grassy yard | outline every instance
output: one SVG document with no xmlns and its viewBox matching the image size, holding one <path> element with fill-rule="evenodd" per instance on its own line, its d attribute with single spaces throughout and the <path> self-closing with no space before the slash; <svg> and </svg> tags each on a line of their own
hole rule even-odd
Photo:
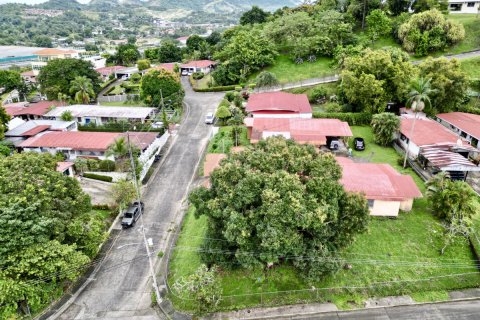
<svg viewBox="0 0 480 320">
<path fill-rule="evenodd" d="M 307 79 L 323 77 L 335 74 L 335 71 L 331 67 L 331 58 L 323 57 L 319 57 L 315 63 L 305 62 L 302 64 L 297 64 L 289 57 L 285 55 L 279 55 L 276 59 L 273 65 L 264 69 L 275 75 L 280 83 L 284 83 L 295 82 Z M 251 77 L 251 81 L 253 81 L 258 73 L 256 73 Z"/>
<path fill-rule="evenodd" d="M 367 232 L 357 237 L 352 245 L 340 255 L 353 267 L 341 270 L 312 284 L 307 282 L 297 274 L 296 270 L 289 266 L 278 266 L 268 272 L 261 269 L 249 270 L 222 270 L 220 277 L 224 298 L 220 305 L 223 310 L 249 307 L 257 305 L 275 305 L 314 301 L 331 301 L 342 309 L 361 307 L 367 298 L 394 295 L 409 294 L 417 301 L 436 301 L 448 299 L 448 290 L 480 286 L 480 275 L 475 266 L 474 257 L 466 239 L 460 238 L 442 255 L 438 254 L 443 240 L 441 224 L 428 211 L 426 198 L 415 200 L 413 212 L 401 213 L 397 219 L 372 218 Z M 176 279 L 193 273 L 202 264 L 198 251 L 206 234 L 207 220 L 203 217 L 197 220 L 193 215 L 195 210 L 191 207 L 184 222 L 177 246 L 172 256 L 169 283 L 173 284 Z M 373 143 L 373 136 L 370 128 L 354 126 L 352 130 L 355 136 L 362 136 L 366 141 L 366 150 L 362 152 L 353 152 L 355 156 L 367 157 L 373 162 L 388 163 L 406 173 L 413 175 L 423 193 L 424 183 L 409 169 L 403 170 L 396 160 L 401 157 L 391 148 L 383 148 Z M 172 295 L 171 298 L 177 308 L 185 310 L 193 310 L 192 301 L 184 301 Z M 322 288 L 312 292 L 311 287 Z"/>
<path fill-rule="evenodd" d="M 194 85 L 195 83 L 195 88 L 200 89 L 204 89 L 208 88 L 208 83 L 213 80 L 212 79 L 211 74 L 206 74 L 202 79 L 198 80 L 193 80 Z"/>
<path fill-rule="evenodd" d="M 208 153 L 229 153 L 231 148 L 235 145 L 234 136 L 232 132 L 232 126 L 223 126 L 225 127 L 220 127 L 219 131 L 210 142 L 208 148 Z M 251 145 L 247 137 L 247 132 L 246 127 L 242 127 L 242 132 L 238 136 L 238 145 L 243 146 Z"/>
<path fill-rule="evenodd" d="M 480 57 L 477 57 L 473 58 L 461 60 L 461 67 L 464 72 L 472 79 L 480 79 Z"/>
<path fill-rule="evenodd" d="M 447 53 L 454 54 L 473 50 L 480 49 L 480 17 L 475 14 L 452 14 L 448 15 L 448 19 L 459 22 L 463 24 L 465 29 L 465 39 L 458 44 L 448 49 L 447 48 Z"/>
</svg>

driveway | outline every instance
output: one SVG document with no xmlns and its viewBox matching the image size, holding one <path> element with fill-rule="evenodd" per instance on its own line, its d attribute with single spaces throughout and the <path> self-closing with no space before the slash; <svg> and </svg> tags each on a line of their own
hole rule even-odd
<svg viewBox="0 0 480 320">
<path fill-rule="evenodd" d="M 166 235 L 172 231 L 172 221 L 178 220 L 179 216 L 183 214 L 181 207 L 183 201 L 186 197 L 198 163 L 211 133 L 211 127 L 203 123 L 205 115 L 209 112 L 213 112 L 223 97 L 223 93 L 196 93 L 192 91 L 188 83 L 188 79 L 181 79 L 186 91 L 185 102 L 187 106 L 183 122 L 173 139 L 171 149 L 144 191 L 145 212 L 143 217 L 147 238 L 151 238 L 153 242 L 154 259 L 157 259 L 157 253 L 166 250 Z M 97 273 L 92 274 L 91 280 L 83 290 L 66 309 L 49 318 L 51 319 L 114 319 L 145 320 L 156 319 L 155 311 L 151 307 L 151 288 L 148 261 L 142 235 L 140 231 L 141 219 L 136 226 L 127 230 L 122 230 L 114 241 L 112 248 Z"/>
</svg>

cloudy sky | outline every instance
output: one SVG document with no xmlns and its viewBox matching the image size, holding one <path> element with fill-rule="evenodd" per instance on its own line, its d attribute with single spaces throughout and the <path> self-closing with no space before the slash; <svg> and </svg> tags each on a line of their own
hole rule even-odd
<svg viewBox="0 0 480 320">
<path fill-rule="evenodd" d="M 46 1 L 48 0 L 0 0 L 0 4 L 10 3 L 14 2 L 18 3 L 35 4 L 41 3 Z M 89 2 L 89 0 L 76 0 L 81 3 L 85 3 Z"/>
</svg>

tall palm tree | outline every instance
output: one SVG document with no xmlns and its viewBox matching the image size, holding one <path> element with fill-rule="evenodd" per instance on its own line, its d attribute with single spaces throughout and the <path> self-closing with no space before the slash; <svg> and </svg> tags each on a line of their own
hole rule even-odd
<svg viewBox="0 0 480 320">
<path fill-rule="evenodd" d="M 108 148 L 105 154 L 107 157 L 111 156 L 115 156 L 114 157 L 118 167 L 124 170 L 128 167 L 128 160 L 129 150 L 127 142 L 125 138 L 126 137 L 121 137 L 117 139 L 108 147 Z"/>
<path fill-rule="evenodd" d="M 70 93 L 75 95 L 74 100 L 78 103 L 88 104 L 90 101 L 95 95 L 93 88 L 92 80 L 84 76 L 77 76 L 71 83 Z"/>
<path fill-rule="evenodd" d="M 407 105 L 410 105 L 410 108 L 415 114 L 414 120 L 410 132 L 410 137 L 408 141 L 406 150 L 405 155 L 403 167 L 405 168 L 410 148 L 410 144 L 411 138 L 413 134 L 418 112 L 422 112 L 424 109 L 426 104 L 431 105 L 430 95 L 431 95 L 437 91 L 431 88 L 431 78 L 427 79 L 422 77 L 420 77 L 411 82 L 411 90 L 408 95 Z"/>
</svg>

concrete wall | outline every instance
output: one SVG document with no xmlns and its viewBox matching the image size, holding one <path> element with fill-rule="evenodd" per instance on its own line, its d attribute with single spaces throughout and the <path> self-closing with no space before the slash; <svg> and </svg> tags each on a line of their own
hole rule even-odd
<svg viewBox="0 0 480 320">
<path fill-rule="evenodd" d="M 405 200 L 400 203 L 400 210 L 408 212 L 412 210 L 413 204 L 414 199 L 408 199 L 410 200 Z"/>
<path fill-rule="evenodd" d="M 409 148 L 409 158 L 413 159 L 417 157 L 420 151 L 420 148 L 412 142 L 411 141 Z M 408 141 L 408 139 L 404 140 L 403 140 L 399 137 L 402 135 L 398 133 L 396 137 L 398 142 L 401 147 L 405 150 L 407 149 Z"/>
<path fill-rule="evenodd" d="M 375 216 L 389 216 L 394 217 L 398 216 L 398 215 L 400 208 L 400 202 L 398 201 L 392 201 L 374 200 L 373 205 L 370 209 L 370 215 Z"/>
<path fill-rule="evenodd" d="M 139 157 L 139 161 L 142 165 L 142 171 L 140 174 L 140 180 L 144 180 L 143 179 L 152 165 L 156 154 L 159 154 L 162 148 L 166 143 L 170 135 L 167 131 L 161 137 L 156 139 Z"/>
</svg>

